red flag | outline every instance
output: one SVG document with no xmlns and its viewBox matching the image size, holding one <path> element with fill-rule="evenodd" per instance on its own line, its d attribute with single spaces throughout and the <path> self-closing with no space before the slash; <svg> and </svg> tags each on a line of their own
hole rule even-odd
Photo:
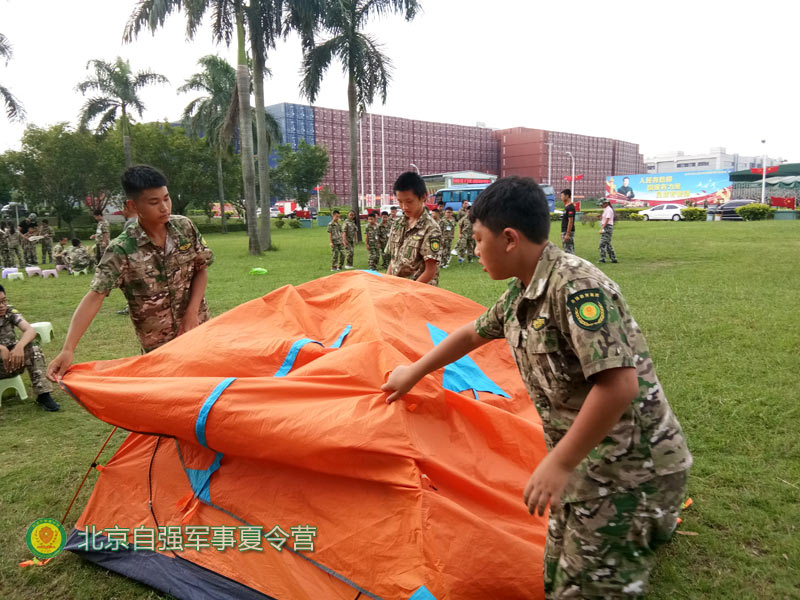
<svg viewBox="0 0 800 600">
<path fill-rule="evenodd" d="M 583 179 L 584 177 L 583 173 L 578 175 L 576 175 L 574 179 L 576 181 L 579 181 Z M 564 181 L 572 181 L 573 179 L 571 176 L 565 176 L 564 179 Z"/>
<path fill-rule="evenodd" d="M 766 174 L 768 175 L 777 172 L 780 168 L 777 166 L 766 167 Z M 751 173 L 760 175 L 764 173 L 762 168 L 751 168 Z"/>
</svg>

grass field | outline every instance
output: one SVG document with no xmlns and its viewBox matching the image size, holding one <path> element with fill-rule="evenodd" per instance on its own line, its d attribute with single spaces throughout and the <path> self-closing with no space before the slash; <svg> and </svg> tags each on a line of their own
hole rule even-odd
<svg viewBox="0 0 800 600">
<path fill-rule="evenodd" d="M 684 513 L 683 534 L 661 553 L 648 598 L 782 599 L 800 597 L 800 387 L 797 381 L 800 340 L 797 305 L 800 294 L 800 222 L 619 223 L 613 239 L 621 263 L 602 266 L 619 283 L 648 340 L 662 384 L 687 435 L 695 460 L 689 486 L 694 505 Z M 24 538 L 28 525 L 38 517 L 61 517 L 79 481 L 112 427 L 93 418 L 60 391 L 54 395 L 64 408 L 60 413 L 44 413 L 32 401 L 6 400 L 0 410 L 0 598 L 11 600 L 50 598 L 86 600 L 164 598 L 152 590 L 63 553 L 47 567 L 20 569 L 16 563 L 30 557 Z M 329 253 L 324 229 L 273 231 L 277 251 L 256 259 L 247 255 L 245 234 L 207 236 L 217 258 L 210 270 L 207 297 L 215 315 L 286 284 L 297 284 L 329 274 Z M 60 350 L 72 312 L 90 283 L 86 277 L 62 277 L 58 279 L 15 281 L 5 285 L 10 300 L 29 321 L 52 321 L 56 332 L 56 342 L 43 348 L 50 359 Z M 129 319 L 114 313 L 125 304 L 119 290 L 112 293 L 77 350 L 76 363 L 137 354 L 138 348 Z M 478 264 L 454 266 L 442 272 L 440 285 L 489 306 L 506 286 L 489 280 Z M 578 225 L 576 239 L 577 254 L 596 261 L 599 229 Z M 64 527 L 69 531 L 85 504 L 96 476 L 92 473 Z M 366 254 L 362 245 L 356 249 L 356 266 L 366 268 Z M 101 461 L 109 458 L 125 436 L 118 433 Z M 257 266 L 269 269 L 267 276 L 248 276 L 249 269 Z"/>
</svg>

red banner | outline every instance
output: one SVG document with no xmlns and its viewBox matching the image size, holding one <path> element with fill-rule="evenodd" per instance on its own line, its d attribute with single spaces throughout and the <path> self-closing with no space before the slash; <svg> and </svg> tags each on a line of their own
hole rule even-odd
<svg viewBox="0 0 800 600">
<path fill-rule="evenodd" d="M 584 175 L 583 174 L 579 174 L 574 177 L 575 181 L 579 181 L 583 179 Z M 573 179 L 571 176 L 565 176 L 563 181 L 572 181 Z"/>
<path fill-rule="evenodd" d="M 777 172 L 779 168 L 778 166 L 772 166 L 766 168 L 766 174 L 768 175 Z M 763 169 L 761 168 L 751 168 L 750 171 L 754 174 L 759 174 L 759 175 L 763 174 Z"/>
<path fill-rule="evenodd" d="M 776 197 L 772 196 L 770 199 L 771 206 L 775 207 L 786 208 L 794 210 L 796 206 L 796 198 L 792 197 Z"/>
<path fill-rule="evenodd" d="M 485 178 L 455 178 L 451 181 L 453 185 L 466 184 L 479 184 L 488 183 L 488 184 L 492 183 L 492 180 Z"/>
</svg>

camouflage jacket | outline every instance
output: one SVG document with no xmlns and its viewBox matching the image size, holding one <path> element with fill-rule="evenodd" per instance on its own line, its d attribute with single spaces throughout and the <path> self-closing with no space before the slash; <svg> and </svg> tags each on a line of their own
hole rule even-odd
<svg viewBox="0 0 800 600">
<path fill-rule="evenodd" d="M 379 231 L 377 223 L 376 225 L 368 225 L 365 229 L 365 234 L 367 249 L 370 251 L 380 251 L 380 236 Z"/>
<path fill-rule="evenodd" d="M 49 224 L 44 224 L 44 223 L 39 226 L 38 231 L 38 235 L 43 236 L 44 238 L 48 238 L 52 241 L 53 235 L 53 231 Z M 42 242 L 46 241 L 43 239 Z"/>
<path fill-rule="evenodd" d="M 0 345 L 6 346 L 7 348 L 16 344 L 17 340 L 15 329 L 23 319 L 22 315 L 10 304 L 6 308 L 6 312 L 0 319 Z"/>
<path fill-rule="evenodd" d="M 377 225 L 378 229 L 380 246 L 383 251 L 385 247 L 389 237 L 392 224 L 391 220 L 387 219 L 387 223 L 385 225 L 382 221 Z"/>
<path fill-rule="evenodd" d="M 505 338 L 509 344 L 526 387 L 539 412 L 548 449 L 552 449 L 564 436 L 574 421 L 592 386 L 591 377 L 599 372 L 620 367 L 636 368 L 640 392 L 606 437 L 577 467 L 565 490 L 562 502 L 580 501 L 631 488 L 657 476 L 679 472 L 689 468 L 692 461 L 681 427 L 671 409 L 656 374 L 646 341 L 617 285 L 587 261 L 565 253 L 549 242 L 542 255 L 530 283 L 525 289 L 519 279 L 514 279 L 496 304 L 475 321 L 476 332 L 484 338 Z"/>
<path fill-rule="evenodd" d="M 110 243 L 99 264 L 90 286 L 91 290 L 106 295 L 115 287 L 120 287 L 128 302 L 131 318 L 140 342 L 145 352 L 155 349 L 176 337 L 191 295 L 191 284 L 197 272 L 213 263 L 213 255 L 192 221 L 185 217 L 172 215 L 166 225 L 167 237 L 166 249 L 155 245 L 149 238 L 138 222 L 130 225 Z M 204 323 L 209 317 L 208 305 L 203 297 L 198 313 L 199 322 Z"/>
<path fill-rule="evenodd" d="M 8 233 L 0 227 L 0 248 L 7 249 L 8 247 Z"/>
<path fill-rule="evenodd" d="M 342 233 L 342 228 L 340 220 L 336 222 L 332 221 L 328 224 L 327 230 L 330 235 L 330 240 L 333 244 L 335 246 L 344 244 Z"/>
<path fill-rule="evenodd" d="M 391 258 L 387 273 L 389 274 L 416 280 L 425 271 L 425 261 L 432 259 L 437 261 L 435 276 L 428 282 L 432 285 L 438 285 L 439 268 L 438 263 L 441 244 L 441 233 L 438 226 L 427 209 L 423 209 L 422 213 L 414 226 L 409 229 L 407 216 L 400 219 L 393 225 L 385 251 L 390 254 Z"/>
<path fill-rule="evenodd" d="M 64 257 L 66 250 L 59 242 L 54 245 L 52 249 L 52 254 L 53 258 L 57 264 L 64 264 Z"/>
<path fill-rule="evenodd" d="M 353 220 L 347 219 L 344 223 L 344 231 L 347 242 L 350 245 L 354 245 L 357 240 L 358 224 Z"/>
<path fill-rule="evenodd" d="M 103 240 L 104 234 L 108 234 L 110 237 L 110 230 L 108 222 L 104 219 L 100 220 L 102 221 L 97 222 L 97 226 L 95 234 L 95 243 L 103 249 L 108 245 L 103 244 Z"/>
<path fill-rule="evenodd" d="M 17 229 L 14 233 L 10 233 L 7 235 L 8 243 L 8 248 L 16 248 L 20 247 L 20 241 L 22 236 Z"/>
<path fill-rule="evenodd" d="M 72 247 L 72 249 L 67 251 L 67 255 L 70 262 L 69 265 L 73 271 L 80 271 L 90 266 L 92 261 L 87 249 L 83 246 L 79 246 L 77 247 Z"/>
<path fill-rule="evenodd" d="M 468 239 L 472 237 L 473 229 L 472 224 L 470 220 L 468 215 L 464 215 L 459 221 L 458 226 L 459 224 L 460 236 L 462 238 L 466 238 Z"/>
<path fill-rule="evenodd" d="M 452 241 L 455 235 L 456 223 L 455 219 L 451 217 L 452 218 L 443 218 L 439 225 L 442 235 L 443 239 Z"/>
</svg>

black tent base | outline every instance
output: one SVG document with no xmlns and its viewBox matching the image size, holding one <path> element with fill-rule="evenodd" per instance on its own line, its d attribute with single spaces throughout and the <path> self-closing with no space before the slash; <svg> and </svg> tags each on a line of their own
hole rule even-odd
<svg viewBox="0 0 800 600">
<path fill-rule="evenodd" d="M 278 600 L 182 558 L 175 558 L 147 550 L 88 550 L 84 547 L 79 548 L 79 544 L 85 544 L 85 537 L 79 536 L 78 531 L 74 530 L 69 534 L 65 549 L 74 553 L 109 570 L 143 583 L 151 587 L 181 600 Z M 104 536 L 96 535 L 94 547 L 105 546 L 107 541 Z"/>
</svg>

